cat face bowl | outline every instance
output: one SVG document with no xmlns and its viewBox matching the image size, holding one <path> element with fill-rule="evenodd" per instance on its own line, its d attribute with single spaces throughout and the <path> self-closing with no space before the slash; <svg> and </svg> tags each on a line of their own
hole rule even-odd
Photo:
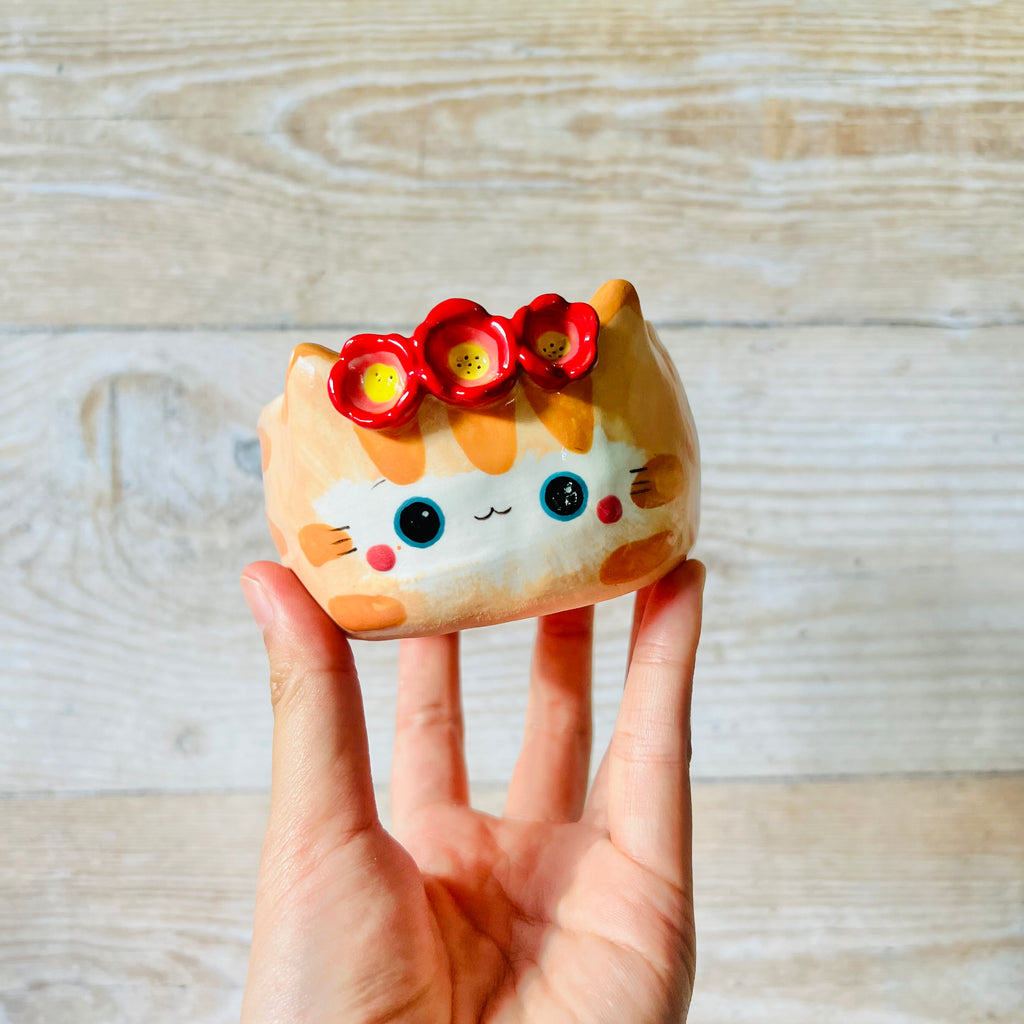
<svg viewBox="0 0 1024 1024">
<path fill-rule="evenodd" d="M 465 299 L 446 300 L 434 309 L 410 337 L 358 335 L 336 352 L 308 343 L 294 349 L 283 394 L 263 409 L 259 426 L 269 527 L 283 563 L 291 568 L 334 621 L 351 636 L 372 639 L 430 635 L 559 611 L 616 597 L 651 583 L 684 558 L 694 541 L 698 522 L 699 470 L 696 431 L 681 384 L 630 283 L 611 280 L 586 305 L 546 294 L 504 319 Z"/>
</svg>

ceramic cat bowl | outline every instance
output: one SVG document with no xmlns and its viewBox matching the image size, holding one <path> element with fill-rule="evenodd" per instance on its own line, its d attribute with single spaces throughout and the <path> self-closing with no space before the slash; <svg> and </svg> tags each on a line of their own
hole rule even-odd
<svg viewBox="0 0 1024 1024">
<path fill-rule="evenodd" d="M 293 350 L 284 393 L 264 408 L 259 425 L 269 526 L 280 556 L 337 624 L 353 637 L 376 639 L 437 634 L 578 607 L 625 594 L 656 580 L 684 558 L 695 539 L 698 521 L 699 467 L 695 428 L 679 378 L 627 281 L 610 281 L 588 303 L 570 303 L 555 295 L 540 296 L 509 319 L 492 315 L 475 303 L 456 298 L 439 304 L 410 337 L 358 335 L 337 352 L 306 343 Z"/>
</svg>

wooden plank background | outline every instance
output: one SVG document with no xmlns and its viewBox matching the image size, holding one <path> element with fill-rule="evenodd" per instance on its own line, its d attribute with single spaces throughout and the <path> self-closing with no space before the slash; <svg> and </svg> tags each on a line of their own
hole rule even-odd
<svg viewBox="0 0 1024 1024">
<path fill-rule="evenodd" d="M 269 765 L 270 724 L 263 653 L 236 586 L 241 567 L 272 552 L 262 519 L 255 414 L 280 389 L 289 349 L 303 340 L 337 346 L 358 329 L 409 329 L 437 299 L 460 292 L 502 310 L 552 288 L 584 298 L 609 276 L 630 277 L 679 366 L 700 428 L 705 476 L 700 554 L 710 568 L 694 713 L 697 910 L 701 958 L 692 1022 L 1017 1023 L 1024 1018 L 1024 410 L 1024 4 L 1019 0 L 610 3 L 197 0 L 0 0 L 0 946 L 0 1023 L 226 1022 L 237 1019 Z M 519 743 L 531 627 L 525 622 L 466 635 L 468 752 L 477 803 L 497 809 Z M 393 645 L 359 645 L 376 779 L 387 782 L 395 666 Z M 595 697 L 598 744 L 607 741 L 621 689 L 628 601 L 601 606 Z"/>
<path fill-rule="evenodd" d="M 696 700 L 694 769 L 698 778 L 1020 770 L 1024 765 L 1024 638 L 1019 597 L 1024 593 L 1024 499 L 1019 488 L 1024 447 L 1024 356 L 1019 329 L 803 329 L 669 329 L 662 333 L 686 379 L 702 439 L 704 495 L 700 553 L 710 565 L 707 616 Z M 249 559 L 274 556 L 263 517 L 255 420 L 261 403 L 280 389 L 290 347 L 320 333 L 156 332 L 23 335 L 0 350 L 0 397 L 10 438 L 1 525 L 10 571 L 0 602 L 9 652 L 5 788 L 20 792 L 145 789 L 205 790 L 265 785 L 270 721 L 262 689 L 264 654 L 239 594 L 237 575 Z M 468 754 L 474 777 L 492 784 L 508 777 L 517 753 L 532 624 L 518 623 L 466 634 Z M 395 645 L 360 644 L 375 761 L 386 778 L 394 707 Z M 603 605 L 595 687 L 599 724 L 606 737 L 621 691 L 629 600 Z M 60 353 L 41 373 L 40 352 Z"/>
<path fill-rule="evenodd" d="M 699 977 L 692 1022 L 777 1021 L 791 1024 L 929 1022 L 956 1024 L 1019 1020 L 1024 940 L 1020 929 L 1021 865 L 1019 812 L 1024 786 L 1018 779 L 705 784 L 697 787 L 694 799 Z M 0 1003 L 12 1021 L 130 1021 L 151 1024 L 201 1024 L 237 1020 L 247 959 L 255 872 L 267 805 L 262 794 L 105 796 L 12 800 L 3 816 L 14 852 L 0 878 L 7 933 L 0 933 Z M 478 805 L 500 813 L 504 793 L 488 788 L 476 792 Z"/>
<path fill-rule="evenodd" d="M 553 273 L 567 292 L 584 294 L 616 268 L 635 282 L 657 320 L 1006 322 L 1021 320 L 1024 194 L 1021 176 L 1024 19 L 1019 1 L 852 0 L 843 4 L 772 0 L 697 0 L 691 3 L 404 0 L 221 0 L 100 0 L 2 0 L 9 31 L 0 51 L 6 97 L 0 126 L 7 145 L 0 180 L 11 210 L 0 222 L 0 251 L 8 254 L 0 321 L 35 324 L 286 324 L 415 321 L 438 290 L 471 293 L 504 309 L 550 286 Z"/>
</svg>

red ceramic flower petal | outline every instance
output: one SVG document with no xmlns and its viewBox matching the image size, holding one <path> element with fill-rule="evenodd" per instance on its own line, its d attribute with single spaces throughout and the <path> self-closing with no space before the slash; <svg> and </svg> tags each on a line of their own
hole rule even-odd
<svg viewBox="0 0 1024 1024">
<path fill-rule="evenodd" d="M 569 303 L 558 294 L 544 294 L 519 310 L 513 319 L 521 340 L 518 358 L 521 366 L 535 383 L 549 389 L 556 389 L 587 374 L 594 366 L 597 356 L 597 340 L 600 324 L 597 312 L 587 303 Z"/>
<path fill-rule="evenodd" d="M 473 407 L 488 403 L 506 392 L 515 382 L 517 338 L 512 322 L 506 318 L 490 315 L 480 304 L 464 299 L 449 299 L 436 306 L 414 333 L 412 342 L 419 373 L 429 391 L 447 403 Z"/>
<path fill-rule="evenodd" d="M 329 377 L 328 384 L 329 395 L 337 410 L 360 426 L 372 428 L 399 426 L 412 417 L 420 401 L 420 384 L 408 340 L 399 335 L 383 336 L 368 334 L 355 336 L 345 343 Z"/>
</svg>

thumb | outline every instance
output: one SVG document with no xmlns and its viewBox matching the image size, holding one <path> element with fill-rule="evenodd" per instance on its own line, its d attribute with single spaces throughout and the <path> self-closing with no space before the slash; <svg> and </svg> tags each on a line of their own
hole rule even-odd
<svg viewBox="0 0 1024 1024">
<path fill-rule="evenodd" d="M 270 831 L 283 840 L 287 837 L 303 842 L 330 829 L 338 842 L 373 827 L 378 821 L 371 776 L 365 719 L 354 661 L 347 639 L 300 583 L 292 571 L 276 563 L 258 562 L 246 567 L 241 578 L 242 592 L 263 635 L 270 666 L 271 699 L 274 710 L 273 760 Z"/>
</svg>

